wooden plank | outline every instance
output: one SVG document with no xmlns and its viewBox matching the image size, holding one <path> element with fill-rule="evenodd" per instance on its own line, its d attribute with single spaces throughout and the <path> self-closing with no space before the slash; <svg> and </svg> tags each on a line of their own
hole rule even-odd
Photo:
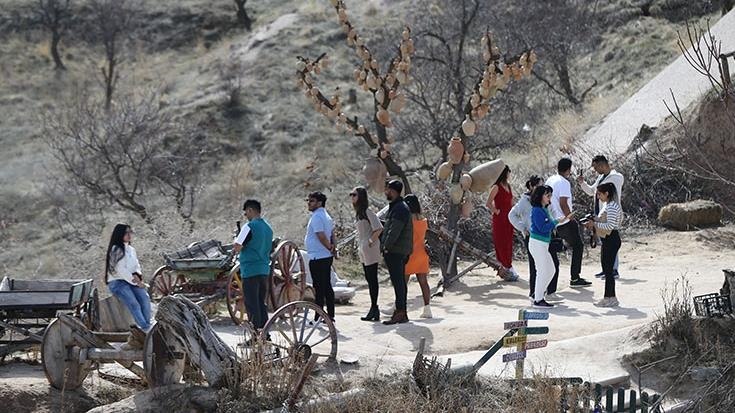
<svg viewBox="0 0 735 413">
<path fill-rule="evenodd" d="M 527 321 L 525 320 L 518 320 L 520 321 L 515 321 L 505 322 L 504 325 L 504 330 L 508 330 L 517 328 L 526 327 L 527 325 Z"/>
<path fill-rule="evenodd" d="M 18 291 L 0 292 L 0 308 L 5 309 L 20 308 L 52 306 L 60 309 L 68 307 L 69 291 Z"/>
<path fill-rule="evenodd" d="M 100 324 L 99 331 L 108 332 L 129 332 L 130 326 L 136 323 L 135 322 L 128 308 L 115 296 L 111 296 L 99 301 Z"/>
<path fill-rule="evenodd" d="M 546 347 L 548 343 L 548 341 L 544 339 L 545 340 L 541 340 L 526 342 L 523 346 L 523 350 L 528 350 L 542 348 Z"/>
<path fill-rule="evenodd" d="M 503 346 L 505 347 L 509 347 L 517 345 L 526 343 L 527 341 L 527 336 L 523 335 L 518 335 L 520 336 L 508 337 L 504 338 L 503 341 Z"/>
<path fill-rule="evenodd" d="M 105 362 L 118 362 L 143 361 L 143 350 L 121 350 L 106 348 L 90 348 L 85 350 L 87 359 Z"/>
<path fill-rule="evenodd" d="M 11 291 L 64 291 L 68 292 L 74 284 L 78 283 L 86 280 L 82 279 L 46 280 L 11 279 Z"/>
<path fill-rule="evenodd" d="M 525 332 L 526 334 L 533 335 L 544 334 L 548 334 L 550 328 L 546 327 L 526 327 Z"/>
<path fill-rule="evenodd" d="M 505 354 L 502 356 L 503 362 L 508 362 L 520 360 L 525 359 L 527 354 L 526 351 L 519 351 L 521 352 L 516 352 Z"/>
<path fill-rule="evenodd" d="M 545 312 L 540 312 L 526 311 L 524 314 L 524 319 L 527 320 L 547 320 L 549 317 L 549 313 Z"/>
</svg>

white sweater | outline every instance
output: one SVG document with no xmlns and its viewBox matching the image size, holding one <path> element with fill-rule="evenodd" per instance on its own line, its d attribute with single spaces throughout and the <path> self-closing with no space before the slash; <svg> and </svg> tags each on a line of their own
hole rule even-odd
<svg viewBox="0 0 735 413">
<path fill-rule="evenodd" d="M 133 273 L 143 274 L 140 266 L 135 249 L 127 243 L 125 246 L 125 255 L 115 264 L 113 271 L 110 272 L 108 276 L 108 281 L 119 280 L 123 280 L 133 285 L 137 285 L 133 281 Z M 113 249 L 112 254 L 115 250 Z M 117 248 L 119 247 L 112 247 Z"/>
</svg>

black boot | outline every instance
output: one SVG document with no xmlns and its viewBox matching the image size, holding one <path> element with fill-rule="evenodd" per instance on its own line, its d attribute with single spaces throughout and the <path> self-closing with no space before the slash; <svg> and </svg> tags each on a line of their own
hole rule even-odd
<svg viewBox="0 0 735 413">
<path fill-rule="evenodd" d="M 372 306 L 366 316 L 362 317 L 361 318 L 362 321 L 380 321 L 380 314 L 379 310 L 377 306 Z"/>
</svg>

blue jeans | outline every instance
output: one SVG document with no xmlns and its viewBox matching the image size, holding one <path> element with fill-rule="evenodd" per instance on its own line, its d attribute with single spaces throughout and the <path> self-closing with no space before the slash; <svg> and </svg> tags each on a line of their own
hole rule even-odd
<svg viewBox="0 0 735 413">
<path fill-rule="evenodd" d="M 108 287 L 112 294 L 118 298 L 124 303 L 131 313 L 135 321 L 139 328 L 146 332 L 150 329 L 151 308 L 150 299 L 145 289 L 131 284 L 123 280 L 113 280 L 108 283 Z"/>
</svg>

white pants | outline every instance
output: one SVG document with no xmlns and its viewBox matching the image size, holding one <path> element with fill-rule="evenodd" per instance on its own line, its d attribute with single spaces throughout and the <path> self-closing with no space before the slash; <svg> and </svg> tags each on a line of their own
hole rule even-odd
<svg viewBox="0 0 735 413">
<path fill-rule="evenodd" d="M 529 250 L 534 260 L 537 274 L 536 278 L 534 294 L 534 301 L 540 301 L 544 299 L 544 294 L 555 273 L 555 268 L 552 257 L 549 251 L 549 243 L 532 238 L 529 238 Z"/>
</svg>

